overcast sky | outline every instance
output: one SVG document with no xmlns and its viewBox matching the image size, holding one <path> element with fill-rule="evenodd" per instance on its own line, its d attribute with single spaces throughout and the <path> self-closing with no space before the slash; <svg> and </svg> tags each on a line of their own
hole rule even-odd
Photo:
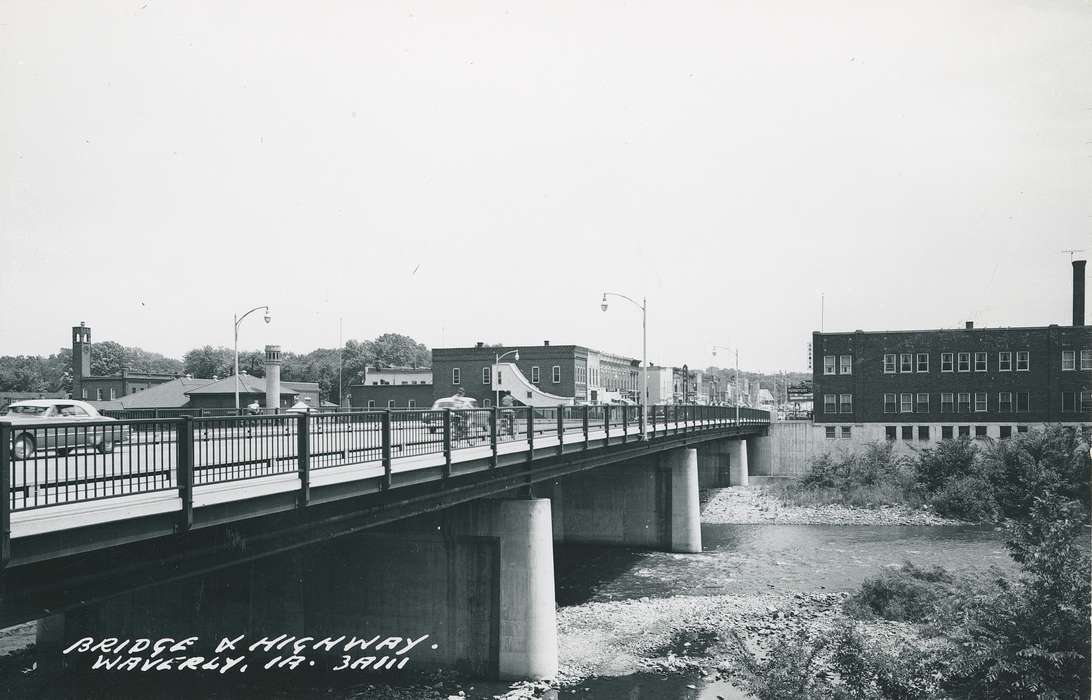
<svg viewBox="0 0 1092 700">
<path fill-rule="evenodd" d="M 659 363 L 707 366 L 712 345 L 738 345 L 746 369 L 803 370 L 823 291 L 826 330 L 955 327 L 968 318 L 988 327 L 1071 322 L 1069 248 L 1092 248 L 1092 6 L 1082 0 L 926 0 L 881 2 L 493 3 L 469 2 L 7 2 L 0 13 L 0 354 L 50 353 L 69 343 L 70 327 L 85 320 L 99 339 L 178 356 L 195 345 L 232 343 L 232 313 L 269 303 L 275 319 L 266 327 L 256 313 L 242 325 L 241 348 L 276 342 L 293 352 L 337 345 L 339 316 L 347 339 L 400 331 L 432 347 L 489 342 L 575 344 L 640 356 L 640 312 L 621 300 L 600 311 L 603 290 L 648 297 L 649 359 Z"/>
</svg>

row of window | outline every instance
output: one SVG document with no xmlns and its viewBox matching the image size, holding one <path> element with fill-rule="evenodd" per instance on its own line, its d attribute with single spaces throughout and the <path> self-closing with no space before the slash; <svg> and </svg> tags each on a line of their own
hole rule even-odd
<svg viewBox="0 0 1092 700">
<path fill-rule="evenodd" d="M 551 379 L 554 384 L 559 384 L 561 381 L 561 367 L 556 365 L 551 368 Z M 483 367 L 481 375 L 481 384 L 486 385 L 491 384 L 491 367 Z M 452 368 L 451 382 L 454 386 L 461 384 L 461 372 L 460 368 Z M 540 368 L 532 365 L 530 381 L 535 384 L 540 383 Z"/>
<path fill-rule="evenodd" d="M 913 426 L 885 426 L 885 436 L 887 440 L 892 441 L 899 439 L 901 431 L 901 439 L 905 441 L 912 441 L 915 437 L 915 426 L 917 441 L 931 441 L 931 427 L 926 425 Z M 989 437 L 988 426 L 984 425 L 968 426 L 956 426 L 946 425 L 941 427 L 941 439 L 953 439 L 956 434 L 960 437 L 970 437 L 973 426 L 975 439 L 984 439 Z M 852 437 L 851 426 L 826 426 L 824 436 L 828 439 L 848 439 Z M 1003 425 L 999 427 L 999 437 L 1003 439 L 1011 437 L 1013 426 Z M 1028 432 L 1028 425 L 1017 425 L 1017 432 L 1024 433 Z"/>
<path fill-rule="evenodd" d="M 940 356 L 940 372 L 989 372 L 989 352 L 942 352 Z M 885 354 L 883 368 L 884 374 L 909 373 L 929 373 L 929 353 L 902 353 L 900 354 Z M 1063 371 L 1074 371 L 1078 368 L 1077 351 L 1073 350 L 1061 351 L 1061 365 Z M 1010 351 L 997 352 L 997 371 L 1013 371 L 1013 353 Z M 1030 371 L 1030 351 L 1015 351 L 1015 371 Z M 1079 364 L 1080 370 L 1092 370 L 1092 350 L 1080 350 Z M 824 374 L 835 374 L 833 370 Z"/>
<path fill-rule="evenodd" d="M 989 394 L 985 392 L 945 392 L 940 394 L 940 413 L 964 413 L 989 411 Z M 930 393 L 884 393 L 883 411 L 886 414 L 903 413 L 930 413 Z M 998 392 L 997 396 L 996 411 L 1003 412 L 1030 412 L 1030 392 Z M 1061 396 L 1061 411 L 1066 412 L 1092 412 L 1092 391 L 1062 391 Z"/>
</svg>

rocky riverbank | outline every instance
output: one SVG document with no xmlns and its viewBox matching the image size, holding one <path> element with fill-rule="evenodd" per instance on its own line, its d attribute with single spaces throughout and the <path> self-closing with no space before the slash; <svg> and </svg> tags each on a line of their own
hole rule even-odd
<svg viewBox="0 0 1092 700">
<path fill-rule="evenodd" d="M 735 524 L 862 525 L 889 526 L 960 526 L 968 523 L 939 516 L 927 509 L 914 509 L 904 506 L 882 506 L 875 508 L 855 508 L 837 504 L 813 505 L 805 506 L 786 503 L 778 499 L 776 491 L 764 486 L 723 488 L 715 490 L 704 505 L 701 518 L 703 522 Z"/>
</svg>

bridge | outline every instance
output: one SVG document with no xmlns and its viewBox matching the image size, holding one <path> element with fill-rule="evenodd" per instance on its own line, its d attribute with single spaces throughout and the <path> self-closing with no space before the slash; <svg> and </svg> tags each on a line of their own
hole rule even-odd
<svg viewBox="0 0 1092 700">
<path fill-rule="evenodd" d="M 701 552 L 698 487 L 746 482 L 748 451 L 763 449 L 770 416 L 762 410 L 716 406 L 649 406 L 643 424 L 638 406 L 562 406 L 453 410 L 360 410 L 303 414 L 156 417 L 26 425 L 0 422 L 0 627 L 38 618 L 41 647 L 92 635 L 177 636 L 179 627 L 204 639 L 235 631 L 332 635 L 401 628 L 439 640 L 421 659 L 425 665 L 460 665 L 480 674 L 506 678 L 547 678 L 557 671 L 552 549 L 554 541 L 608 543 L 683 552 Z M 231 629 L 211 628 L 229 618 Z"/>
</svg>

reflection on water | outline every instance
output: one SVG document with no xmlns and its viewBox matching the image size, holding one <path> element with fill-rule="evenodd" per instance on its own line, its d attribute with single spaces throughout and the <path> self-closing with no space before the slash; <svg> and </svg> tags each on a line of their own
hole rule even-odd
<svg viewBox="0 0 1092 700">
<path fill-rule="evenodd" d="M 702 524 L 703 550 L 701 554 L 677 554 L 594 546 L 558 545 L 556 557 L 559 604 L 679 595 L 753 594 L 767 592 L 853 591 L 865 578 L 875 576 L 881 567 L 911 561 L 920 566 L 941 566 L 958 573 L 982 572 L 992 565 L 1010 572 L 1016 570 L 1003 545 L 1001 533 L 988 526 L 934 527 L 915 526 L 897 527 L 800 525 Z"/>
</svg>

